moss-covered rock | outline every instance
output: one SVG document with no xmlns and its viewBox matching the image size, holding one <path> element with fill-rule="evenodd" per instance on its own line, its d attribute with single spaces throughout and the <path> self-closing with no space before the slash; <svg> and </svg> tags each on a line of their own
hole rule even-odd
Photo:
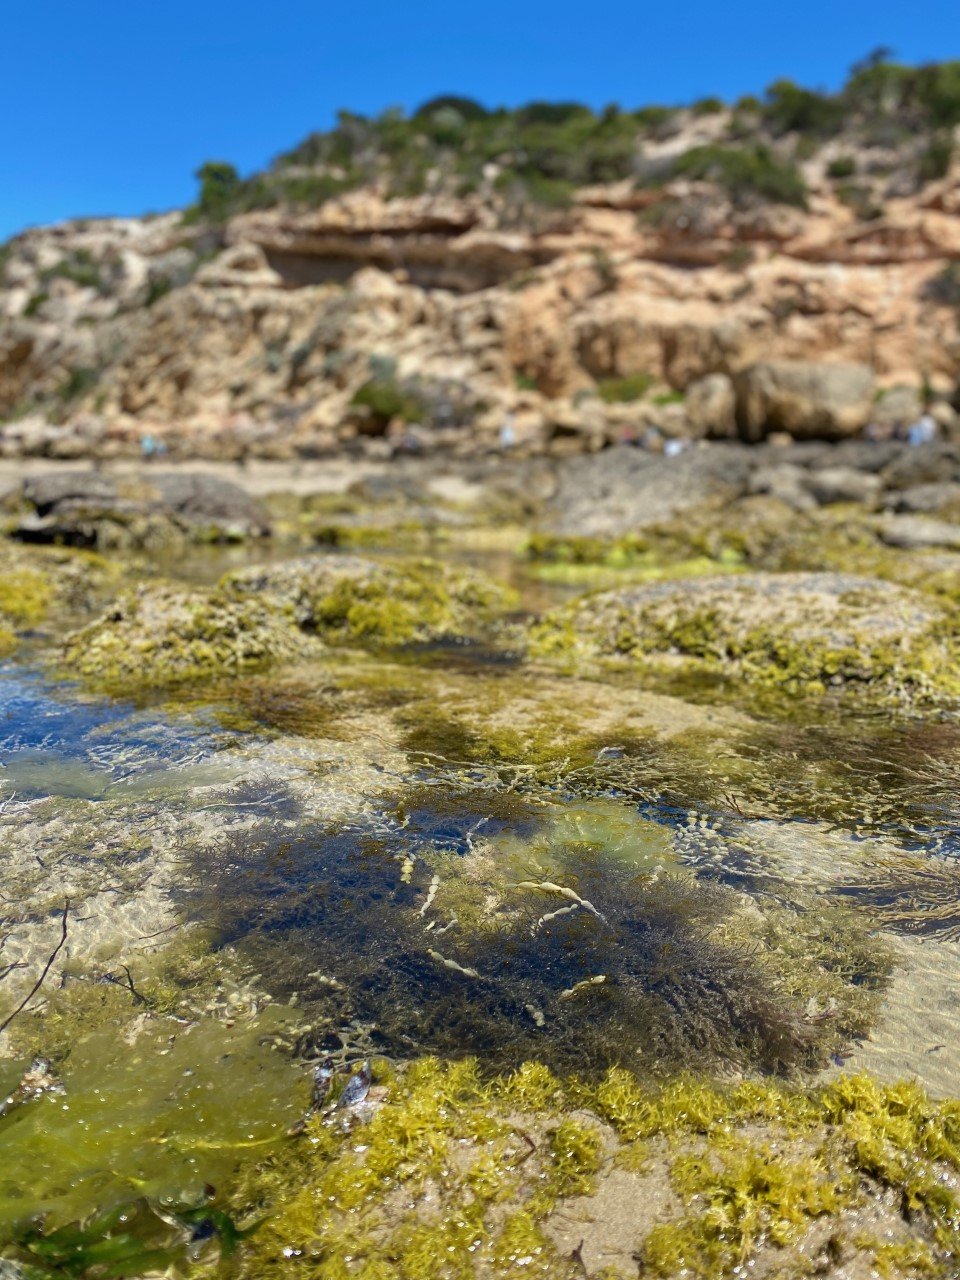
<svg viewBox="0 0 960 1280">
<path fill-rule="evenodd" d="M 587 595 L 549 615 L 531 630 L 531 650 L 536 656 L 576 665 L 604 661 L 644 667 L 655 672 L 714 676 L 812 694 L 831 688 L 911 701 L 960 695 L 960 678 L 957 673 L 957 621 L 952 611 L 931 599 L 894 584 L 845 574 L 796 573 L 697 578 Z"/>
<path fill-rule="evenodd" d="M 220 587 L 238 598 L 268 596 L 291 609 L 299 626 L 329 641 L 392 646 L 433 640 L 448 635 L 472 634 L 480 624 L 490 621 L 510 600 L 502 588 L 479 573 L 451 568 L 429 559 L 407 562 L 401 567 L 351 556 L 300 558 L 282 565 L 242 571 L 226 576 Z"/>
<path fill-rule="evenodd" d="M 69 637 L 63 652 L 64 668 L 96 687 L 116 691 L 157 688 L 226 673 L 239 673 L 293 658 L 304 651 L 306 640 L 290 614 L 272 599 L 236 598 L 218 588 L 211 592 L 191 591 L 164 584 L 141 587 L 120 597 L 99 619 Z"/>
<path fill-rule="evenodd" d="M 98 620 L 69 638 L 63 654 L 65 668 L 98 687 L 119 691 L 172 686 L 193 680 L 252 671 L 319 651 L 321 642 L 379 646 L 397 646 L 471 632 L 506 603 L 504 591 L 478 574 L 454 571 L 427 560 L 399 568 L 351 557 L 315 557 L 227 574 L 212 590 L 190 590 L 165 584 L 144 586 L 122 597 Z"/>
<path fill-rule="evenodd" d="M 88 553 L 49 549 L 28 549 L 0 540 L 0 657 L 10 653 L 17 646 L 19 633 L 45 621 L 53 610 L 76 611 L 88 607 L 96 596 L 115 575 L 115 571 L 100 557 Z"/>
<path fill-rule="evenodd" d="M 954 1275 L 960 1251 L 955 1177 L 960 1165 L 957 1103 L 935 1103 L 915 1084 L 883 1086 L 867 1076 L 848 1076 L 813 1092 L 750 1081 L 725 1089 L 688 1077 L 654 1090 L 619 1068 L 593 1084 L 557 1077 L 533 1062 L 491 1081 L 470 1061 L 447 1063 L 424 1058 L 395 1076 L 381 1069 L 377 1099 L 351 1121 L 336 1112 L 311 1117 L 302 1136 L 249 1172 L 235 1193 L 234 1208 L 265 1220 L 240 1253 L 237 1270 L 243 1277 L 350 1276 L 405 1280 L 431 1273 L 463 1280 L 525 1274 L 559 1280 L 636 1276 L 717 1280 L 749 1273 L 774 1277 L 849 1274 L 843 1263 L 862 1258 L 864 1274 L 896 1277 Z"/>
</svg>

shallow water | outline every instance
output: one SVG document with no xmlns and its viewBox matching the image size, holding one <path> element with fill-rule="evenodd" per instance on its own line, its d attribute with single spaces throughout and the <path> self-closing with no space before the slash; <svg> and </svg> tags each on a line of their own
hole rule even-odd
<svg viewBox="0 0 960 1280">
<path fill-rule="evenodd" d="M 0 849 L 6 870 L 0 933 L 0 1022 L 11 1017 L 55 946 L 65 900 L 70 937 L 47 978 L 10 1022 L 0 1063 L 0 1095 L 13 1094 L 33 1052 L 50 1056 L 59 1086 L 0 1115 L 0 1236 L 14 1238 L 40 1217 L 51 1228 L 141 1197 L 186 1207 L 215 1197 L 245 1159 L 274 1145 L 307 1107 L 310 1063 L 330 1052 L 345 1067 L 372 1053 L 399 1061 L 423 1053 L 476 1054 L 493 1070 L 538 1057 L 560 1071 L 595 1073 L 615 1063 L 659 1079 L 695 1061 L 719 1077 L 761 1073 L 808 1080 L 852 1061 L 890 1077 L 914 1074 L 939 1094 L 960 1094 L 960 1005 L 951 996 L 960 928 L 960 724 L 839 715 L 827 708 L 803 720 L 751 719 L 736 730 L 643 737 L 598 731 L 588 753 L 529 768 L 484 754 L 471 730 L 409 719 L 413 675 L 453 714 L 445 680 L 479 708 L 512 670 L 510 654 L 466 647 L 404 656 L 386 670 L 327 667 L 274 686 L 268 699 L 224 686 L 207 708 L 123 704 L 91 697 L 14 662 L 0 668 Z M 555 678 L 555 700 L 565 703 L 570 686 Z"/>
</svg>

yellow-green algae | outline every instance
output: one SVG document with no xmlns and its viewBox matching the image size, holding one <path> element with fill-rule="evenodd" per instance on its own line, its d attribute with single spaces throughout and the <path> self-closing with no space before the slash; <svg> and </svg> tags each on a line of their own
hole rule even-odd
<svg viewBox="0 0 960 1280">
<path fill-rule="evenodd" d="M 600 587 L 622 580 L 652 580 L 690 575 L 691 566 L 701 565 L 700 574 L 754 569 L 772 573 L 829 571 L 852 573 L 893 582 L 954 602 L 960 599 L 960 556 L 954 550 L 896 548 L 882 540 L 883 517 L 866 512 L 862 507 L 833 506 L 808 512 L 796 511 L 777 498 L 755 495 L 721 510 L 691 511 L 682 518 L 609 539 L 535 533 L 524 544 L 523 553 L 536 576 Z"/>
<path fill-rule="evenodd" d="M 845 575 L 793 574 L 694 579 L 589 595 L 557 610 L 531 629 L 530 644 L 532 655 L 579 669 L 588 664 L 638 665 L 654 674 L 722 678 L 750 686 L 770 687 L 807 695 L 821 694 L 829 688 L 900 702 L 956 699 L 960 694 L 957 639 L 960 629 L 953 610 L 893 584 Z"/>
<path fill-rule="evenodd" d="M 235 1208 L 267 1219 L 243 1250 L 238 1273 L 244 1277 L 297 1276 L 410 1280 L 428 1274 L 468 1278 L 521 1274 L 563 1278 L 584 1275 L 582 1262 L 558 1254 L 550 1239 L 551 1214 L 572 1196 L 585 1214 L 614 1163 L 637 1176 L 636 1250 L 641 1276 L 721 1280 L 758 1261 L 784 1276 L 816 1275 L 818 1262 L 854 1248 L 871 1253 L 889 1276 L 948 1275 L 960 1259 L 960 1208 L 955 1177 L 960 1170 L 960 1102 L 934 1102 L 914 1084 L 882 1085 L 867 1076 L 848 1076 L 813 1091 L 754 1081 L 727 1088 L 686 1076 L 657 1091 L 622 1069 L 611 1070 L 597 1085 L 557 1077 L 533 1062 L 491 1081 L 472 1063 L 423 1059 L 385 1078 L 385 1093 L 367 1122 L 338 1115 L 314 1116 L 296 1142 L 244 1174 L 234 1196 Z M 644 1216 L 652 1176 L 675 1193 L 667 1221 Z M 882 1221 L 884 1240 L 865 1235 L 858 1215 L 864 1209 Z"/>
<path fill-rule="evenodd" d="M 117 576 L 116 572 L 102 557 L 86 552 L 63 551 L 59 549 L 26 547 L 0 539 L 0 657 L 16 649 L 19 632 L 45 621 L 56 607 L 66 611 L 81 609 L 90 603 L 109 581 Z"/>
<path fill-rule="evenodd" d="M 217 589 L 210 593 L 157 584 L 124 594 L 99 619 L 67 638 L 60 663 L 65 674 L 81 676 L 90 686 L 110 692 L 132 692 L 169 686 L 213 676 L 250 671 L 303 654 L 306 641 L 290 615 L 272 600 L 231 598 Z"/>
<path fill-rule="evenodd" d="M 235 595 L 264 594 L 292 607 L 299 625 L 329 641 L 389 646 L 428 641 L 450 634 L 461 634 L 492 618 L 511 602 L 507 591 L 478 572 L 451 568 L 433 560 L 410 560 L 398 565 L 365 560 L 356 557 L 316 556 L 261 570 L 240 571 L 226 576 L 220 586 Z"/>
<path fill-rule="evenodd" d="M 317 651 L 319 642 L 391 647 L 463 634 L 490 620 L 509 602 L 504 590 L 479 574 L 449 569 L 430 561 L 418 561 L 400 568 L 347 557 L 318 556 L 274 566 L 227 573 L 212 590 L 188 590 L 161 582 L 124 595 L 98 620 L 68 638 L 62 657 L 62 670 L 80 675 L 91 685 L 114 692 L 166 687 L 202 679 L 254 671 Z"/>
</svg>

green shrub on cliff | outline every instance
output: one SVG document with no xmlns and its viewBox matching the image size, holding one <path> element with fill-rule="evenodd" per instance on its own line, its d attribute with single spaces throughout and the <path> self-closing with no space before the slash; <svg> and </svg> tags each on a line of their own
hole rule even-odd
<svg viewBox="0 0 960 1280">
<path fill-rule="evenodd" d="M 393 419 L 400 419 L 406 422 L 413 422 L 422 418 L 422 405 L 416 397 L 403 390 L 397 382 L 389 378 L 374 378 L 367 381 L 354 393 L 351 402 L 355 407 L 367 409 L 377 422 L 385 425 Z"/>
<path fill-rule="evenodd" d="M 806 187 L 802 177 L 794 165 L 777 157 L 766 147 L 760 145 L 733 149 L 707 145 L 691 149 L 678 158 L 673 169 L 675 175 L 714 182 L 724 188 L 736 199 L 759 196 L 772 201 L 804 207 L 806 202 Z"/>
</svg>

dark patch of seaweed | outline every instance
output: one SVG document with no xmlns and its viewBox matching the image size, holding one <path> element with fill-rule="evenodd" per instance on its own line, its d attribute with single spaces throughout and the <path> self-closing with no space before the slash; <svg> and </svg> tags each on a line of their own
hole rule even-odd
<svg viewBox="0 0 960 1280">
<path fill-rule="evenodd" d="M 188 899 L 189 911 L 213 929 L 219 942 L 243 950 L 276 997 L 298 1002 L 307 1025 L 332 1030 L 351 1025 L 375 1029 L 380 1051 L 400 1058 L 430 1051 L 456 1057 L 474 1053 L 498 1069 L 531 1057 L 559 1070 L 596 1072 L 618 1064 L 667 1073 L 690 1061 L 779 1072 L 818 1065 L 864 1025 L 847 1010 L 822 1017 L 809 1011 L 813 989 L 803 976 L 773 982 L 768 941 L 730 923 L 742 916 L 742 898 L 728 889 L 684 874 L 619 867 L 597 849 L 571 846 L 551 881 L 542 872 L 520 881 L 491 860 L 468 860 L 480 833 L 531 832 L 537 817 L 519 796 L 500 797 L 506 811 L 485 813 L 475 793 L 446 794 L 431 788 L 414 792 L 398 805 L 397 815 L 339 829 L 301 823 L 292 831 L 264 822 L 200 854 Z M 887 969 L 882 961 L 856 979 L 867 991 L 880 987 Z M 443 880 L 443 911 L 426 915 L 433 883 Z"/>
</svg>

